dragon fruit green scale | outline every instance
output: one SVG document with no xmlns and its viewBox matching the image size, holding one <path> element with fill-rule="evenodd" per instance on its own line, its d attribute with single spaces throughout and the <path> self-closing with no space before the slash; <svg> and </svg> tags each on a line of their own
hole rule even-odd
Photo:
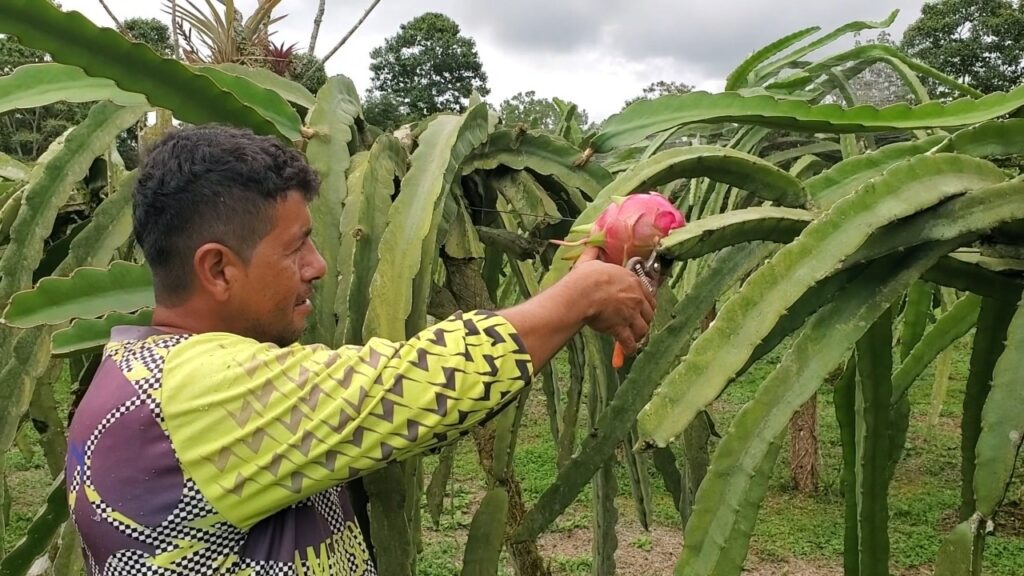
<svg viewBox="0 0 1024 576">
<path fill-rule="evenodd" d="M 647 258 L 657 246 L 658 242 L 671 231 L 686 225 L 685 217 L 668 199 L 656 192 L 629 195 L 625 197 L 614 197 L 612 202 L 598 217 L 589 229 L 589 236 L 577 242 L 569 243 L 559 242 L 559 244 L 574 245 L 586 244 L 599 247 L 601 251 L 601 259 L 608 262 L 624 265 L 631 257 Z"/>
</svg>

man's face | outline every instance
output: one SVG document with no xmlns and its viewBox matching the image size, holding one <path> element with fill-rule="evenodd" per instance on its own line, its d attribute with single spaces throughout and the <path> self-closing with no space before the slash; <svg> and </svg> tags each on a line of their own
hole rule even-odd
<svg viewBox="0 0 1024 576">
<path fill-rule="evenodd" d="M 233 308 L 240 316 L 237 323 L 244 327 L 244 335 L 263 342 L 271 342 L 281 346 L 286 346 L 298 340 L 304 329 L 307 317 L 312 310 L 313 283 L 326 273 L 326 263 L 310 240 L 311 220 L 307 204 L 300 193 L 291 191 L 285 199 L 277 202 L 272 230 L 261 241 L 253 252 Z"/>
</svg>

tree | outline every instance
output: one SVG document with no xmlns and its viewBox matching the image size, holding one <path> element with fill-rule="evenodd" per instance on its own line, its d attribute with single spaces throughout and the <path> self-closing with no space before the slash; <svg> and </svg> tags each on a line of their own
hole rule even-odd
<svg viewBox="0 0 1024 576">
<path fill-rule="evenodd" d="M 17 109 L 0 115 L 0 151 L 21 161 L 33 161 L 60 135 L 83 120 L 89 108 L 89 104 L 74 104 L 62 101 L 45 106 L 29 109 Z M 43 52 L 25 47 L 12 37 L 4 35 L 0 37 L 0 74 L 8 75 L 21 66 L 49 61 L 49 57 Z"/>
<path fill-rule="evenodd" d="M 1024 8 L 1020 1 L 1002 0 L 939 0 L 923 5 L 921 17 L 904 32 L 902 47 L 908 54 L 985 93 L 1010 90 L 1024 81 Z M 953 97 L 950 89 L 934 86 L 934 93 L 939 97 Z"/>
<path fill-rule="evenodd" d="M 387 94 L 380 94 L 371 92 L 365 98 L 363 104 L 363 111 L 364 117 L 368 123 L 389 132 L 407 121 L 409 117 L 401 111 L 399 102 Z"/>
<path fill-rule="evenodd" d="M 403 121 L 421 118 L 444 111 L 463 111 L 468 98 L 475 89 L 482 97 L 488 95 L 487 76 L 483 69 L 474 40 L 460 34 L 460 26 L 444 14 L 430 12 L 422 15 L 402 25 L 397 33 L 371 52 L 371 95 L 393 100 Z M 384 128 L 394 128 L 383 124 L 377 124 Z"/>
<path fill-rule="evenodd" d="M 155 18 L 130 18 L 123 22 L 124 32 L 133 40 L 145 43 L 157 53 L 165 57 L 172 57 L 174 50 L 169 26 Z"/>
<path fill-rule="evenodd" d="M 530 128 L 551 131 L 557 128 L 562 115 L 554 100 L 545 98 L 538 98 L 535 91 L 520 92 L 501 102 L 499 109 L 499 115 L 504 123 L 509 125 L 522 124 L 526 125 Z M 588 117 L 585 111 L 577 110 L 574 120 L 578 126 L 585 126 L 588 122 Z"/>
<path fill-rule="evenodd" d="M 131 18 L 124 21 L 122 25 L 122 32 L 133 40 L 145 43 L 158 54 L 165 57 L 172 57 L 174 53 L 170 27 L 156 18 Z M 139 124 L 130 128 L 117 137 L 117 149 L 128 169 L 133 169 L 138 165 L 139 147 L 139 132 L 145 125 L 145 118 Z"/>
<path fill-rule="evenodd" d="M 869 104 L 880 107 L 900 102 L 909 102 L 914 100 L 910 90 L 893 68 L 883 63 L 875 63 L 849 82 L 857 104 Z M 858 46 L 865 44 L 882 44 L 892 46 L 897 45 L 888 32 L 882 31 L 875 38 L 864 41 L 858 40 L 854 43 Z"/>
<path fill-rule="evenodd" d="M 641 96 L 635 97 L 626 101 L 624 106 L 628 106 L 641 100 L 647 100 L 654 99 L 667 94 L 685 94 L 693 91 L 694 87 L 685 83 L 680 82 L 659 80 L 651 83 L 644 88 Z"/>
<path fill-rule="evenodd" d="M 511 125 L 522 123 L 534 129 L 553 130 L 557 127 L 560 116 L 557 106 L 549 99 L 537 98 L 534 90 L 520 92 L 501 102 L 499 109 L 499 115 L 502 119 L 503 123 Z"/>
<path fill-rule="evenodd" d="M 6 35 L 0 35 L 0 74 L 5 75 L 9 75 L 17 68 L 23 65 L 45 61 L 46 57 L 44 53 L 40 51 L 28 48 L 20 44 L 17 39 Z"/>
</svg>

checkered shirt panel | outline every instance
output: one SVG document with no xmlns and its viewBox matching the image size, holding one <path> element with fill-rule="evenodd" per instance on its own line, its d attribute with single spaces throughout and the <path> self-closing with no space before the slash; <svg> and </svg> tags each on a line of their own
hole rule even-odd
<svg viewBox="0 0 1024 576">
<path fill-rule="evenodd" d="M 132 522 L 101 498 L 92 481 L 91 465 L 99 439 L 118 419 L 145 404 L 166 433 L 159 392 L 162 382 L 164 362 L 170 349 L 189 338 L 185 336 L 167 336 L 110 344 L 105 351 L 136 389 L 137 394 L 111 410 L 91 433 L 85 447 L 85 465 L 83 471 L 69 480 L 69 491 L 74 492 L 85 486 L 90 504 L 97 515 L 131 540 L 156 550 L 152 556 L 139 549 L 123 549 L 111 555 L 101 567 L 89 551 L 85 549 L 86 563 L 92 576 L 180 576 L 184 574 L 199 576 L 231 575 L 248 576 L 297 576 L 316 573 L 308 560 L 298 560 L 287 562 L 263 561 L 240 557 L 239 553 L 246 541 L 247 533 L 224 520 L 203 495 L 191 478 L 186 477 L 178 504 L 170 515 L 157 526 L 145 526 Z M 332 565 L 344 567 L 343 575 L 375 576 L 375 569 L 366 559 L 365 545 L 360 537 L 353 537 L 354 523 L 346 520 L 336 488 L 316 494 L 294 506 L 311 506 L 325 518 L 331 529 L 346 544 L 336 552 L 346 556 Z"/>
</svg>

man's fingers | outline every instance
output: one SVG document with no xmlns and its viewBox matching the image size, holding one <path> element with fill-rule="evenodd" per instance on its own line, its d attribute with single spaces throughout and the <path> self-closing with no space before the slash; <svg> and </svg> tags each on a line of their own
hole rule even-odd
<svg viewBox="0 0 1024 576">
<path fill-rule="evenodd" d="M 576 261 L 576 265 L 586 262 L 597 260 L 599 260 L 600 254 L 600 249 L 595 246 L 588 246 Z"/>
<path fill-rule="evenodd" d="M 646 336 L 649 330 L 649 324 L 645 321 L 639 318 L 635 318 L 630 327 L 633 337 L 636 342 L 642 341 Z"/>
<path fill-rule="evenodd" d="M 649 301 L 645 301 L 641 303 L 641 307 L 640 311 L 644 321 L 650 324 L 653 320 L 655 312 L 652 306 Z"/>
<path fill-rule="evenodd" d="M 636 284 L 638 289 L 643 295 L 645 302 L 642 302 L 641 312 L 646 320 L 649 322 L 653 317 L 653 309 L 655 308 L 657 299 L 655 294 L 653 294 L 645 287 L 640 279 L 636 277 Z M 649 310 L 650 315 L 647 314 Z"/>
<path fill-rule="evenodd" d="M 623 328 L 620 332 L 616 339 L 623 349 L 624 353 L 629 356 L 634 354 L 637 348 L 637 341 L 632 334 L 630 328 Z"/>
</svg>

